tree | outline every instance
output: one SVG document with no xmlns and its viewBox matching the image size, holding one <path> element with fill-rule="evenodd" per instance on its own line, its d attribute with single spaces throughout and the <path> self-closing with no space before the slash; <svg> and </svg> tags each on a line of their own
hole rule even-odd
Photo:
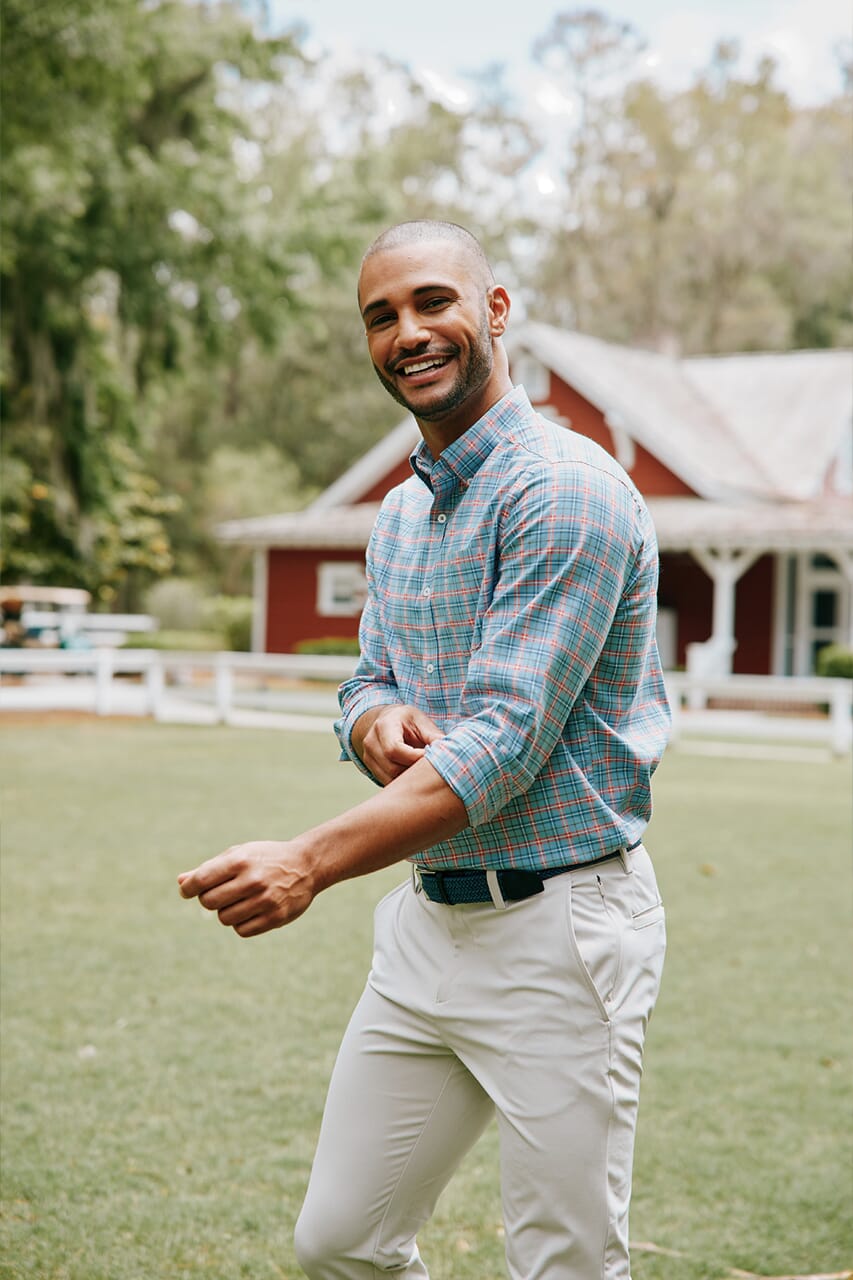
<svg viewBox="0 0 853 1280">
<path fill-rule="evenodd" d="M 738 74 L 738 46 L 723 42 L 689 90 L 672 94 L 629 73 L 637 42 L 632 34 L 586 14 L 579 26 L 586 40 L 573 39 L 562 64 L 569 90 L 581 95 L 581 123 L 568 148 L 562 216 L 556 228 L 543 234 L 542 268 L 535 278 L 536 295 L 550 319 L 617 341 L 697 352 L 835 345 L 851 341 L 848 105 L 838 98 L 817 109 L 797 109 L 775 82 L 775 65 L 765 59 L 751 75 Z M 602 51 L 623 70 L 621 88 L 600 64 Z M 561 56 L 566 54 L 566 31 L 577 36 L 577 26 L 567 21 L 559 30 Z M 554 34 L 539 46 L 544 58 Z"/>
<path fill-rule="evenodd" d="M 201 345 L 212 354 L 224 344 L 237 312 L 255 332 L 270 334 L 287 296 L 288 245 L 266 243 L 251 222 L 253 191 L 239 176 L 234 151 L 246 128 L 231 86 L 270 72 L 292 50 L 287 41 L 257 41 L 243 15 L 226 5 L 140 4 L 133 0 L 69 0 L 60 7 L 4 0 L 3 147 L 6 160 L 2 269 L 5 378 L 3 405 L 5 457 L 14 459 L 12 490 L 5 499 L 15 539 L 6 541 L 5 574 L 77 582 L 110 597 L 171 564 L 163 517 L 175 504 L 146 473 L 138 407 L 150 382 L 179 366 L 188 347 Z"/>
</svg>

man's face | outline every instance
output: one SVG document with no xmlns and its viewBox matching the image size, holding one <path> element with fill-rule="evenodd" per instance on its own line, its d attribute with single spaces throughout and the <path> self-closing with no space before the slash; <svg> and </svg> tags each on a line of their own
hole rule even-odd
<svg viewBox="0 0 853 1280">
<path fill-rule="evenodd" d="M 460 247 L 445 239 L 414 243 L 376 253 L 365 261 L 359 283 L 359 299 L 365 326 L 369 352 L 378 377 L 393 398 L 421 421 L 440 424 L 486 388 L 494 369 L 489 302 L 491 291 L 476 263 Z"/>
</svg>

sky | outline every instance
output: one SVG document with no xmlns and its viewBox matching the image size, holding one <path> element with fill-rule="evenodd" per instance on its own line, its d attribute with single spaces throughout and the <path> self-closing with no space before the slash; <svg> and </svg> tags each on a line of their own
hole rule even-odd
<svg viewBox="0 0 853 1280">
<path fill-rule="evenodd" d="M 465 92 L 464 74 L 498 62 L 506 65 L 510 85 L 524 98 L 534 99 L 544 91 L 541 72 L 530 57 L 531 44 L 547 31 L 555 14 L 585 7 L 598 8 L 614 19 L 631 22 L 647 40 L 644 71 L 665 86 L 677 89 L 688 83 L 697 68 L 706 65 L 717 40 L 735 38 L 741 43 L 743 70 L 751 70 L 763 54 L 771 54 L 779 66 L 778 81 L 798 103 L 811 104 L 833 95 L 841 85 L 833 45 L 851 37 L 851 20 L 844 0 L 673 0 L 501 0 L 433 0 L 415 4 L 392 0 L 268 0 L 272 24 L 277 31 L 301 22 L 318 48 L 349 60 L 363 53 L 385 53 L 435 77 L 450 97 Z"/>
</svg>

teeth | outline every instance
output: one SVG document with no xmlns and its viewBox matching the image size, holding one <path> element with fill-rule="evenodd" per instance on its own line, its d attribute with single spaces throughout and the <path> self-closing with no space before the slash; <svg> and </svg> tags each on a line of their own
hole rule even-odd
<svg viewBox="0 0 853 1280">
<path fill-rule="evenodd" d="M 440 367 L 445 361 L 440 358 L 438 359 L 431 359 L 408 365 L 403 371 L 405 375 L 417 374 L 435 367 Z"/>
</svg>

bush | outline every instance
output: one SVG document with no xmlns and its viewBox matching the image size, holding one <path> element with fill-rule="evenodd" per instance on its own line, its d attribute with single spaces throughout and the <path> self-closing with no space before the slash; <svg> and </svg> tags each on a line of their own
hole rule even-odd
<svg viewBox="0 0 853 1280">
<path fill-rule="evenodd" d="M 843 677 L 853 679 L 853 650 L 837 644 L 830 644 L 820 650 L 817 657 L 816 671 L 819 676 L 830 677 Z"/>
<path fill-rule="evenodd" d="M 360 652 L 358 637 L 323 637 L 298 642 L 295 647 L 295 652 L 300 654 L 321 655 L 334 655 L 359 656 Z"/>
<path fill-rule="evenodd" d="M 205 626 L 203 619 L 204 590 L 195 580 L 174 577 L 164 579 L 154 584 L 147 593 L 145 599 L 145 611 L 156 618 L 161 628 L 168 631 L 188 631 L 197 630 Z"/>
<path fill-rule="evenodd" d="M 251 649 L 253 602 L 252 597 L 219 595 L 205 601 L 202 610 L 203 623 L 211 630 L 219 632 L 224 638 L 228 650 L 245 652 Z"/>
<path fill-rule="evenodd" d="M 163 630 L 154 632 L 131 633 L 120 647 L 127 649 L 140 649 L 173 650 L 193 652 L 213 652 L 222 650 L 225 646 L 224 638 L 220 633 L 197 630 Z"/>
</svg>

